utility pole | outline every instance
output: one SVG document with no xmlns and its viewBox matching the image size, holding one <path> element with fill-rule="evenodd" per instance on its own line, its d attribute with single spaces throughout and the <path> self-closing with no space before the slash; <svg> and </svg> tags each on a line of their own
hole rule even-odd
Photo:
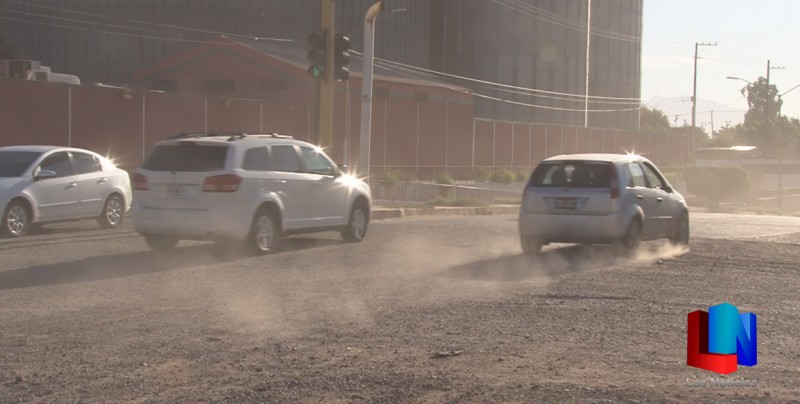
<svg viewBox="0 0 800 404">
<path fill-rule="evenodd" d="M 782 176 L 783 172 L 782 161 L 782 133 L 778 129 L 779 122 L 777 122 L 774 128 L 776 131 L 775 135 L 776 135 L 778 143 L 778 176 L 777 180 L 778 184 L 778 207 L 779 211 L 783 211 L 783 191 Z M 766 85 L 767 97 L 765 109 L 765 120 L 767 124 L 766 126 L 767 130 L 770 130 L 769 119 L 771 110 L 772 98 L 770 91 L 770 71 L 775 70 L 786 69 L 782 66 L 771 66 L 771 61 L 767 60 L 767 66 Z"/>
<path fill-rule="evenodd" d="M 375 20 L 379 12 L 384 10 L 383 2 L 380 0 L 369 8 L 365 16 L 364 35 L 364 45 L 362 63 L 362 91 L 361 120 L 359 146 L 359 157 L 357 170 L 360 176 L 368 177 L 370 168 L 371 115 L 372 109 L 373 75 L 374 47 Z"/>
<path fill-rule="evenodd" d="M 328 148 L 329 155 L 332 151 L 333 109 L 335 88 L 336 82 L 334 76 L 334 53 L 335 31 L 335 0 L 321 0 L 321 12 L 320 29 L 326 33 L 326 50 L 325 54 L 326 62 L 325 64 L 324 79 L 319 82 L 318 91 L 319 107 L 318 120 L 318 138 L 319 146 L 323 148 Z"/>
<path fill-rule="evenodd" d="M 711 43 L 709 42 L 695 43 L 694 70 L 693 92 L 692 99 L 692 126 L 691 135 L 688 144 L 688 155 L 689 162 L 695 162 L 696 134 L 696 115 L 697 93 L 697 70 L 698 52 L 700 46 L 717 46 L 717 42 Z"/>
</svg>

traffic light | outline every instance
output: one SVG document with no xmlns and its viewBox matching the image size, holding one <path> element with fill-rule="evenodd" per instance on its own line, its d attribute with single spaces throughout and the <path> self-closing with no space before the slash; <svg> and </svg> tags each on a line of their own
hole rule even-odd
<svg viewBox="0 0 800 404">
<path fill-rule="evenodd" d="M 335 35 L 334 48 L 334 78 L 338 81 L 347 81 L 349 78 L 349 67 L 348 69 L 350 58 L 350 41 L 348 37 L 342 34 L 338 33 Z"/>
<path fill-rule="evenodd" d="M 327 38 L 326 31 L 317 31 L 310 33 L 307 39 L 307 44 L 310 49 L 307 54 L 307 59 L 311 64 L 308 69 L 307 72 L 310 77 L 317 79 L 325 80 L 325 75 L 327 56 L 326 52 L 327 46 Z"/>
</svg>

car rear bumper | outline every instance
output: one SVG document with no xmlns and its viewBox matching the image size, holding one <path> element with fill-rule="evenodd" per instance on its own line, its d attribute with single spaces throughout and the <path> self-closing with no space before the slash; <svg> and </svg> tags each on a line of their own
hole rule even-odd
<svg viewBox="0 0 800 404">
<path fill-rule="evenodd" d="M 179 238 L 194 239 L 245 238 L 249 232 L 250 226 L 249 218 L 245 218 L 241 215 L 230 215 L 238 210 L 228 209 L 218 211 L 213 209 L 181 209 L 147 208 L 134 202 L 132 209 L 133 224 L 137 232 L 144 234 L 155 234 L 175 236 Z"/>
<path fill-rule="evenodd" d="M 542 213 L 527 213 L 522 211 L 519 218 L 519 228 L 520 236 L 539 239 L 544 243 L 556 242 L 571 243 L 610 243 L 622 238 L 626 228 L 626 217 L 620 212 L 614 212 L 603 215 L 548 214 Z"/>
</svg>

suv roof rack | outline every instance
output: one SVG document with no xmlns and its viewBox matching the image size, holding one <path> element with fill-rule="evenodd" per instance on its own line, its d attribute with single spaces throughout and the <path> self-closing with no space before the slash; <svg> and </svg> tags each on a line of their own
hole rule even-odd
<svg viewBox="0 0 800 404">
<path fill-rule="evenodd" d="M 243 139 L 249 136 L 266 136 L 274 138 L 289 139 L 293 139 L 293 137 L 289 135 L 280 134 L 276 132 L 270 133 L 249 134 L 241 132 L 225 132 L 193 133 L 181 132 L 167 138 L 168 140 L 172 140 L 190 138 L 215 137 L 221 137 L 228 136 L 228 141 Z"/>
</svg>

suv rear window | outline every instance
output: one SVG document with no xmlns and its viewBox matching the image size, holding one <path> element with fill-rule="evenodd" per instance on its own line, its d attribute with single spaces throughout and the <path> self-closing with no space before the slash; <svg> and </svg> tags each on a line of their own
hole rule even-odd
<svg viewBox="0 0 800 404">
<path fill-rule="evenodd" d="M 604 162 L 568 161 L 561 162 L 548 162 L 540 164 L 534 171 L 529 182 L 529 186 L 542 187 L 571 187 L 594 188 L 606 188 L 610 187 L 612 164 Z"/>
<path fill-rule="evenodd" d="M 225 164 L 228 147 L 224 146 L 199 145 L 188 142 L 176 145 L 165 145 L 157 146 L 142 164 L 143 169 L 154 171 L 165 171 L 198 172 L 221 170 L 225 168 Z"/>
</svg>

